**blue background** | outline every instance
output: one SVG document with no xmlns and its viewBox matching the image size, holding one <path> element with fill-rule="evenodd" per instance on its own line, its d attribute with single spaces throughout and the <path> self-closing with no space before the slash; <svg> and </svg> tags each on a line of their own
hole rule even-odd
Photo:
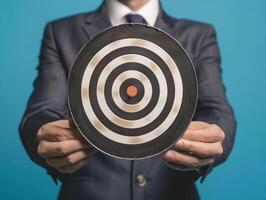
<svg viewBox="0 0 266 200">
<path fill-rule="evenodd" d="M 214 170 L 207 178 L 205 182 L 197 185 L 203 199 L 210 200 L 257 199 L 255 200 L 266 199 L 266 174 L 265 170 L 266 158 L 265 142 L 266 138 L 265 128 L 266 98 L 265 90 L 266 84 L 265 78 L 266 68 L 265 64 L 266 50 L 266 14 L 265 10 L 266 0 L 222 0 L 218 1 L 210 0 L 181 0 L 171 1 L 163 0 L 163 4 L 166 11 L 170 14 L 179 18 L 189 18 L 213 24 L 216 28 L 223 59 L 223 76 L 229 99 L 235 110 L 238 122 L 238 130 L 234 149 L 228 161 Z M 86 12 L 94 9 L 100 4 L 100 0 L 91 1 L 87 0 L 10 0 L 6 1 L 2 0 L 0 6 L 0 69 L 1 73 L 0 82 L 0 130 L 1 138 L 0 151 L 1 155 L 0 168 L 0 199 L 37 199 L 42 200 L 55 199 L 59 188 L 51 180 L 40 167 L 33 164 L 28 158 L 20 142 L 18 134 L 18 125 L 25 107 L 27 99 L 31 92 L 33 79 L 36 75 L 35 67 L 38 61 L 38 56 L 43 29 L 46 22 L 60 17 L 80 12 Z"/>
</svg>

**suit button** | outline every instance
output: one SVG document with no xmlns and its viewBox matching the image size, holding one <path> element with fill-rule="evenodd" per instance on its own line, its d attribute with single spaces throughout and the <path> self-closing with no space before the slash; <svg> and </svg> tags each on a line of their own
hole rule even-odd
<svg viewBox="0 0 266 200">
<path fill-rule="evenodd" d="M 144 176 L 144 175 L 141 174 L 136 177 L 136 182 L 139 187 L 144 187 L 146 184 L 146 180 Z"/>
</svg>

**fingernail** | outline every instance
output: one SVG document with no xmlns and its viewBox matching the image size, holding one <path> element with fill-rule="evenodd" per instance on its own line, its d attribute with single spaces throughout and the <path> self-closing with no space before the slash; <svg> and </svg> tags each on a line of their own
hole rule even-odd
<svg viewBox="0 0 266 200">
<path fill-rule="evenodd" d="M 171 151 L 167 151 L 169 152 L 166 152 L 166 154 L 164 154 L 163 158 L 167 160 L 171 160 L 172 156 L 170 155 L 172 155 Z"/>
<path fill-rule="evenodd" d="M 183 145 L 183 143 L 182 139 L 181 139 L 177 141 L 177 144 L 182 145 Z"/>
</svg>

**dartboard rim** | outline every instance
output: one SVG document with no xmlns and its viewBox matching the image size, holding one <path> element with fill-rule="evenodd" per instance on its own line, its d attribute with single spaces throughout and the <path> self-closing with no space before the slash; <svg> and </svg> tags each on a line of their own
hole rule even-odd
<svg viewBox="0 0 266 200">
<path fill-rule="evenodd" d="M 196 72 L 191 58 L 181 44 L 174 38 L 166 32 L 160 29 L 142 24 L 124 24 L 116 26 L 110 27 L 98 33 L 85 44 L 80 50 L 70 70 L 68 78 L 67 96 L 68 106 L 72 120 L 82 136 L 93 146 L 98 150 L 103 153 L 116 158 L 130 160 L 137 160 L 152 157 L 162 153 L 172 147 L 182 136 L 193 118 L 196 108 L 198 96 L 198 88 Z M 182 77 L 183 88 L 188 85 L 193 92 L 186 92 L 183 89 L 183 98 L 181 106 L 176 118 L 175 121 L 180 117 L 180 112 L 183 111 L 183 118 L 187 121 L 182 124 L 179 119 L 179 123 L 178 130 L 170 135 L 175 136 L 173 140 L 168 139 L 167 145 L 161 144 L 163 147 L 158 148 L 154 147 L 152 151 L 148 145 L 155 146 L 154 144 L 158 144 L 158 140 L 162 136 L 167 137 L 163 134 L 153 140 L 143 144 L 136 144 L 132 149 L 132 145 L 122 144 L 112 141 L 103 136 L 98 136 L 102 139 L 106 140 L 101 143 L 96 137 L 96 144 L 95 141 L 95 136 L 98 137 L 96 133 L 90 134 L 84 133 L 94 131 L 93 125 L 91 123 L 88 119 L 86 113 L 84 116 L 84 109 L 80 100 L 80 106 L 76 101 L 77 96 L 76 91 L 80 94 L 80 90 L 74 90 L 74 88 L 79 87 L 74 84 L 77 77 L 77 68 L 81 66 L 80 62 L 84 61 L 84 51 L 88 50 L 89 46 L 95 43 L 95 40 L 106 33 L 107 33 L 116 29 L 129 29 L 133 26 L 143 29 L 155 31 L 162 34 L 176 44 L 177 47 L 182 51 L 181 53 L 189 66 L 190 73 L 190 77 Z M 186 96 L 189 96 L 193 98 L 189 105 L 183 100 L 189 98 Z M 114 151 L 112 151 L 112 144 L 118 143 L 118 148 Z M 184 107 L 188 108 L 190 113 L 186 115 L 186 110 L 180 110 Z M 178 65 L 178 69 L 181 74 L 180 69 L 184 71 L 183 66 Z M 134 149 L 136 149 L 140 147 L 141 153 L 138 149 L 138 153 L 134 153 Z M 94 55 L 103 47 L 99 47 L 92 55 Z M 171 124 L 168 129 L 173 128 L 174 124 Z M 89 61 L 87 58 L 87 62 L 82 64 L 87 65 Z M 131 149 L 132 152 L 123 153 Z M 184 78 L 186 79 L 186 83 L 184 85 Z M 176 64 L 177 59 L 174 59 Z M 109 40 L 106 44 L 110 43 Z M 80 117 L 82 114 L 83 118 Z M 167 51 L 164 47 L 163 49 Z M 118 40 L 116 39 L 112 41 Z"/>
</svg>

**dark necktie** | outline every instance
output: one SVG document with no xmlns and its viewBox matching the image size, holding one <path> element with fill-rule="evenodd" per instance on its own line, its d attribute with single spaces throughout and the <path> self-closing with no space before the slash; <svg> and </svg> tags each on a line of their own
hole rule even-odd
<svg viewBox="0 0 266 200">
<path fill-rule="evenodd" d="M 137 23 L 148 24 L 144 18 L 140 15 L 136 14 L 127 14 L 125 17 L 128 23 Z"/>
</svg>

